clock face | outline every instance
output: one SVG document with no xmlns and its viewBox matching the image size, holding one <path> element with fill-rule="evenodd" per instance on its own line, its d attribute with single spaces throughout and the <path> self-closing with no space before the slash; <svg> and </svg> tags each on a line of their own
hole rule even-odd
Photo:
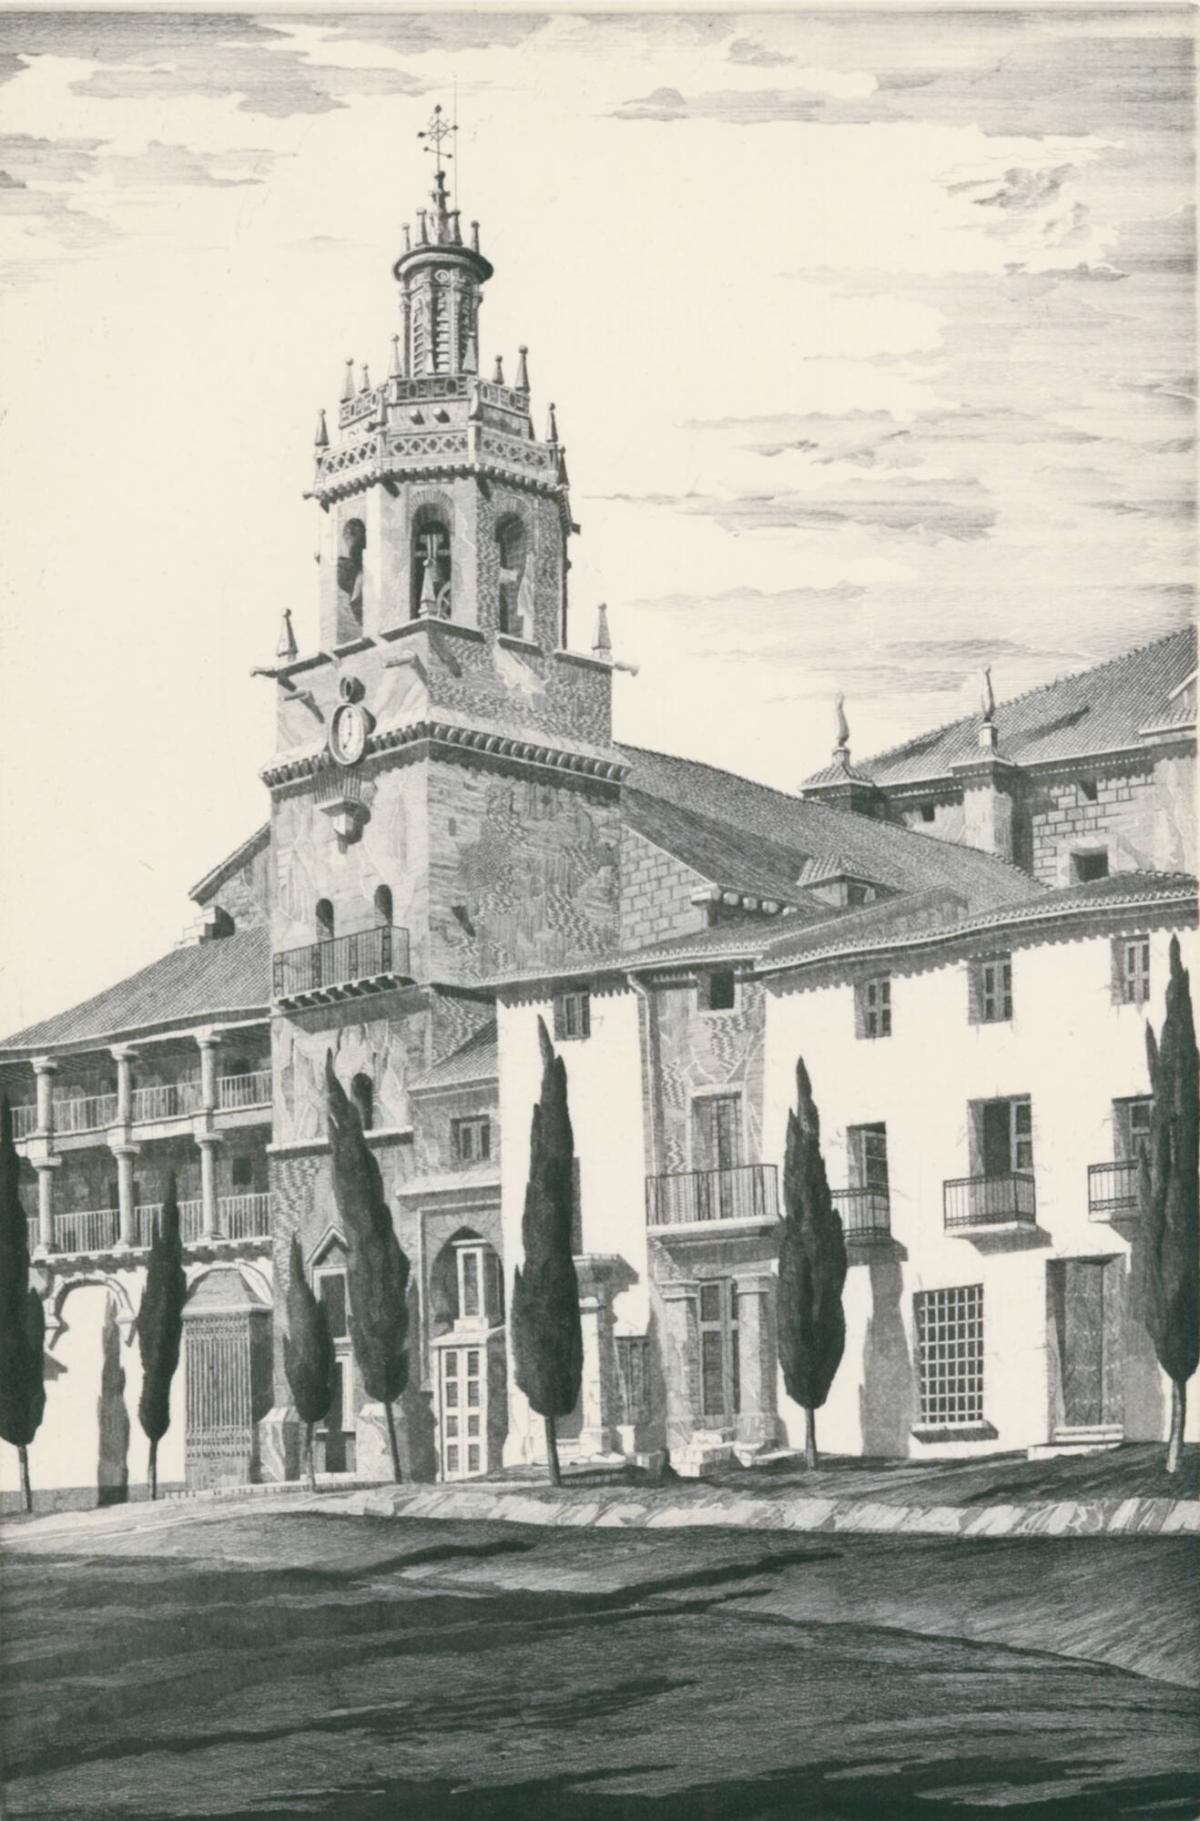
<svg viewBox="0 0 1200 1821">
<path fill-rule="evenodd" d="M 329 743 L 332 756 L 342 765 L 352 765 L 362 758 L 365 749 L 367 734 L 366 713 L 358 703 L 342 702 L 335 711 L 330 728 Z"/>
</svg>

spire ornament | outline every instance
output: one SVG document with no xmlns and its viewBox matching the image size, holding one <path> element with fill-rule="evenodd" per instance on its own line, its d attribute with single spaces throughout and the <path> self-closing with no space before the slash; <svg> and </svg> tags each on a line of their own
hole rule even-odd
<svg viewBox="0 0 1200 1821">
<path fill-rule="evenodd" d="M 844 768 L 848 768 L 850 761 L 849 744 L 850 732 L 844 706 L 846 696 L 839 690 L 834 697 L 836 736 L 836 743 L 833 756 Z"/>
<path fill-rule="evenodd" d="M 978 739 L 981 748 L 995 751 L 998 746 L 998 730 L 995 722 L 996 708 L 990 666 L 985 666 L 982 672 L 980 687 L 981 722 Z"/>
<path fill-rule="evenodd" d="M 341 399 L 342 404 L 350 402 L 354 396 L 354 379 L 353 375 L 354 363 L 353 357 L 347 357 L 345 364 L 345 373 Z"/>
<path fill-rule="evenodd" d="M 318 414 L 317 426 L 314 438 L 314 445 L 318 451 L 328 448 L 329 444 L 329 437 L 327 428 L 325 410 L 321 409 Z"/>
<path fill-rule="evenodd" d="M 298 647 L 293 628 L 290 610 L 284 608 L 278 642 L 275 655 L 279 662 L 286 663 L 295 659 L 298 654 Z"/>
<path fill-rule="evenodd" d="M 527 360 L 528 349 L 526 345 L 520 345 L 518 352 L 518 366 L 515 381 L 515 389 L 522 392 L 529 393 L 530 387 Z"/>
<path fill-rule="evenodd" d="M 597 608 L 597 614 L 592 646 L 592 655 L 599 660 L 608 662 L 612 661 L 612 646 L 607 617 L 607 603 L 600 603 Z"/>
</svg>

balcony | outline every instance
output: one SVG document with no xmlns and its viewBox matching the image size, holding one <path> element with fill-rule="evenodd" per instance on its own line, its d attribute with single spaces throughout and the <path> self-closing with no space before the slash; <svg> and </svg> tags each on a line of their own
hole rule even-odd
<svg viewBox="0 0 1200 1821">
<path fill-rule="evenodd" d="M 59 1253 L 94 1253 L 111 1249 L 117 1242 L 119 1234 L 119 1215 L 116 1207 L 56 1214 L 53 1218 L 54 1250 Z"/>
<path fill-rule="evenodd" d="M 646 1178 L 647 1228 L 651 1231 L 678 1232 L 689 1229 L 707 1230 L 716 1226 L 746 1228 L 773 1225 L 779 1218 L 776 1168 L 772 1165 L 752 1164 L 729 1168 L 659 1175 Z"/>
<path fill-rule="evenodd" d="M 312 1005 L 386 990 L 410 979 L 409 931 L 384 925 L 275 954 L 273 961 L 273 997 L 284 1007 Z"/>
<path fill-rule="evenodd" d="M 134 1211 L 134 1245 L 142 1247 L 149 1247 L 155 1234 L 164 1203 L 139 1204 Z M 185 1244 L 195 1243 L 201 1237 L 202 1225 L 202 1202 L 198 1199 L 189 1199 L 179 1202 L 180 1225 L 181 1237 Z"/>
<path fill-rule="evenodd" d="M 1138 1218 L 1141 1212 L 1139 1185 L 1139 1163 L 1136 1158 L 1088 1165 L 1088 1210 L 1090 1218 L 1097 1220 L 1110 1220 L 1117 1217 Z"/>
<path fill-rule="evenodd" d="M 118 1098 L 114 1092 L 98 1095 L 55 1098 L 53 1105 L 53 1123 L 56 1134 L 71 1135 L 101 1130 L 115 1123 L 117 1118 Z"/>
<path fill-rule="evenodd" d="M 876 1187 L 856 1187 L 832 1192 L 832 1201 L 841 1218 L 846 1241 L 851 1244 L 867 1244 L 891 1238 L 889 1190 Z"/>
<path fill-rule="evenodd" d="M 268 1192 L 253 1192 L 221 1197 L 218 1201 L 218 1223 L 221 1236 L 228 1239 L 252 1239 L 269 1237 L 271 1229 L 272 1195 Z"/>
<path fill-rule="evenodd" d="M 12 1108 L 13 1130 L 14 1141 L 19 1142 L 29 1137 L 37 1128 L 37 1103 L 29 1105 L 20 1105 Z"/>
<path fill-rule="evenodd" d="M 218 1106 L 221 1111 L 236 1111 L 270 1105 L 272 1098 L 272 1071 L 268 1068 L 247 1073 L 222 1077 L 218 1083 Z"/>
<path fill-rule="evenodd" d="M 1023 1172 L 1010 1172 L 1002 1174 L 944 1181 L 944 1226 L 947 1233 L 996 1232 L 1035 1227 L 1036 1221 L 1036 1197 L 1034 1176 Z"/>
<path fill-rule="evenodd" d="M 134 1123 L 156 1123 L 188 1116 L 202 1109 L 202 1090 L 199 1078 L 186 1078 L 176 1082 L 136 1088 L 131 1093 L 131 1116 Z"/>
</svg>

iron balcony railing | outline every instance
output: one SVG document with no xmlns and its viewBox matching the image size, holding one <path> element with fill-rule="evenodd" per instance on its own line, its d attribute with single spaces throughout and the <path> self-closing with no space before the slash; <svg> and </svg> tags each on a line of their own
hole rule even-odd
<svg viewBox="0 0 1200 1821">
<path fill-rule="evenodd" d="M 270 1068 L 247 1073 L 222 1077 L 218 1084 L 218 1103 L 221 1110 L 237 1110 L 271 1104 L 272 1095 L 272 1076 Z"/>
<path fill-rule="evenodd" d="M 164 1203 L 141 1204 L 134 1210 L 134 1244 L 148 1248 L 157 1230 Z M 180 1234 L 184 1243 L 194 1243 L 200 1238 L 202 1229 L 202 1203 L 200 1199 L 188 1199 L 178 1202 L 180 1218 Z"/>
<path fill-rule="evenodd" d="M 114 1123 L 117 1118 L 118 1098 L 115 1093 L 98 1095 L 55 1098 L 53 1105 L 53 1120 L 55 1131 L 60 1134 L 76 1134 L 102 1129 Z"/>
<path fill-rule="evenodd" d="M 37 1128 L 37 1103 L 30 1105 L 20 1105 L 12 1108 L 13 1130 L 14 1140 L 18 1142 L 29 1137 Z"/>
<path fill-rule="evenodd" d="M 1116 1213 L 1136 1215 L 1140 1213 L 1139 1164 L 1138 1159 L 1129 1159 L 1088 1165 L 1088 1206 L 1090 1218 L 1105 1219 Z"/>
<path fill-rule="evenodd" d="M 832 1192 L 832 1201 L 841 1218 L 846 1240 L 852 1242 L 863 1242 L 890 1238 L 890 1200 L 888 1189 L 874 1187 L 854 1187 Z"/>
<path fill-rule="evenodd" d="M 117 1208 L 106 1208 L 96 1210 L 56 1213 L 53 1218 L 53 1227 L 55 1250 L 62 1253 L 96 1252 L 111 1248 L 116 1244 L 119 1230 L 119 1218 Z"/>
<path fill-rule="evenodd" d="M 728 1221 L 772 1220 L 778 1218 L 777 1172 L 774 1165 L 751 1164 L 734 1167 L 651 1176 L 646 1181 L 648 1227 L 671 1227 Z"/>
<path fill-rule="evenodd" d="M 131 1115 L 134 1123 L 152 1123 L 182 1117 L 200 1110 L 202 1103 L 202 1088 L 199 1078 L 186 1078 L 176 1082 L 141 1087 L 133 1090 L 131 1097 Z"/>
<path fill-rule="evenodd" d="M 1032 1225 L 1036 1222 L 1035 1180 L 1031 1173 L 1009 1172 L 1001 1174 L 944 1181 L 944 1225 L 946 1231 L 965 1230 L 1017 1223 Z"/>
<path fill-rule="evenodd" d="M 275 954 L 273 961 L 273 988 L 275 999 L 282 1000 L 345 989 L 397 975 L 409 975 L 409 931 L 384 925 Z"/>
</svg>

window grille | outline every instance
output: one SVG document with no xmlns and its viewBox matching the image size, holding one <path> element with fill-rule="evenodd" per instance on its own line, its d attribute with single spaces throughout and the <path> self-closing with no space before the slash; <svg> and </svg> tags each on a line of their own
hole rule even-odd
<svg viewBox="0 0 1200 1821">
<path fill-rule="evenodd" d="M 918 1292 L 914 1299 L 917 1328 L 921 1423 L 934 1428 L 953 1428 L 983 1423 L 983 1285 Z"/>
</svg>

